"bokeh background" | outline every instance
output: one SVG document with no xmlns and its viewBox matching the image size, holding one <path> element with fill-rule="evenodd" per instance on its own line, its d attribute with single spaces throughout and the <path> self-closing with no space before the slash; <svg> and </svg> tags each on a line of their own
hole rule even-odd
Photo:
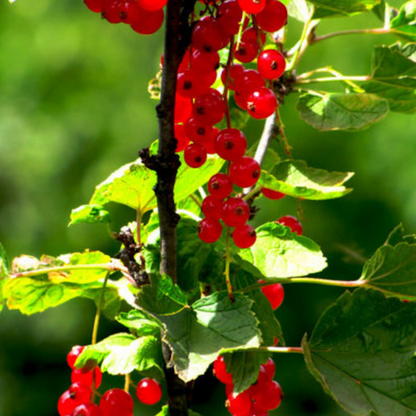
<svg viewBox="0 0 416 416">
<path fill-rule="evenodd" d="M 162 46 L 162 33 L 141 37 L 125 26 L 109 24 L 88 10 L 81 0 L 17 0 L 14 4 L 1 0 L 0 5 L 0 239 L 11 259 L 23 253 L 39 256 L 45 253 L 53 255 L 83 250 L 88 247 L 114 254 L 119 249 L 107 235 L 104 227 L 83 225 L 67 228 L 70 210 L 88 201 L 95 186 L 121 165 L 136 159 L 138 150 L 157 138 L 156 102 L 149 98 L 146 85 L 158 70 Z M 282 112 L 289 141 L 294 148 L 293 155 L 313 166 L 330 170 L 353 171 L 357 175 L 349 182 L 355 191 L 343 199 L 325 202 L 302 202 L 304 234 L 320 244 L 331 265 L 321 276 L 327 278 L 354 279 L 359 277 L 363 262 L 383 243 L 390 230 L 402 221 L 409 232 L 416 232 L 416 173 L 415 116 L 393 113 L 370 129 L 355 133 L 336 132 L 318 133 L 302 121 L 294 109 L 297 100 L 295 95 L 288 97 Z M 58 308 L 30 317 L 5 309 L 0 313 L 0 416 L 55 416 L 58 397 L 69 385 L 70 372 L 64 358 L 73 344 L 89 344 L 94 313 L 94 305 L 86 300 L 74 300 Z M 283 404 L 273 415 L 301 416 L 306 415 L 335 416 L 346 415 L 321 390 L 320 386 L 307 372 L 301 356 L 274 356 L 277 368 L 276 378 L 282 385 L 286 396 Z M 393 44 L 397 40 L 390 36 L 355 35 L 335 38 L 315 45 L 308 50 L 299 68 L 300 72 L 330 65 L 346 75 L 365 75 L 369 73 L 373 44 Z M 344 290 L 335 288 L 289 285 L 283 306 L 275 313 L 282 324 L 288 345 L 298 346 L 305 331 L 310 333 L 319 316 Z M 260 210 L 256 223 L 274 220 L 285 214 L 296 215 L 299 206 L 296 201 L 286 198 L 281 201 L 259 201 Z M 225 400 L 224 388 L 215 383 L 207 384 L 197 392 L 195 409 L 206 415 L 228 415 L 227 411 L 213 411 L 209 403 Z M 350 28 L 379 27 L 380 23 L 372 14 L 323 22 L 317 34 Z M 135 218 L 131 210 L 112 207 L 115 217 L 114 229 Z M 251 121 L 245 131 L 252 142 L 260 136 L 261 122 Z M 99 336 L 103 337 L 117 330 L 117 324 L 103 320 Z M 301 25 L 291 19 L 289 26 L 289 42 L 299 36 Z M 155 415 L 160 407 L 143 408 L 137 405 L 137 415 Z M 122 380 L 107 376 L 103 387 L 122 386 Z M 390 1 L 398 7 L 402 1 Z"/>
</svg>

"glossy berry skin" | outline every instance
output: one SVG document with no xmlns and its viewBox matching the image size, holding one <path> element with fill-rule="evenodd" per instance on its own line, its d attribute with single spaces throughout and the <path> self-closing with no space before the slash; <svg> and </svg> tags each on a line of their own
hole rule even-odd
<svg viewBox="0 0 416 416">
<path fill-rule="evenodd" d="M 166 5 L 167 1 L 168 0 L 137 0 L 140 7 L 145 10 L 150 11 L 155 11 L 161 9 Z"/>
<path fill-rule="evenodd" d="M 214 197 L 222 200 L 223 199 L 230 195 L 233 189 L 233 184 L 231 178 L 227 175 L 223 173 L 214 174 L 210 179 L 208 183 L 208 189 L 211 195 Z"/>
<path fill-rule="evenodd" d="M 219 156 L 224 159 L 228 161 L 232 161 L 241 158 L 245 153 L 247 146 L 247 141 L 242 131 L 234 128 L 228 128 L 220 131 L 216 139 L 215 146 L 216 151 Z"/>
<path fill-rule="evenodd" d="M 230 172 L 230 177 L 233 183 L 238 186 L 244 188 L 253 186 L 258 180 L 260 176 L 261 172 L 260 166 L 256 160 L 247 156 L 245 156 L 231 163 Z"/>
<path fill-rule="evenodd" d="M 221 224 L 218 219 L 211 217 L 207 217 L 202 220 L 198 225 L 198 235 L 201 240 L 207 243 L 213 243 L 217 241 L 221 236 L 222 232 L 222 228 Z"/>
<path fill-rule="evenodd" d="M 249 206 L 246 201 L 241 198 L 230 198 L 223 203 L 222 218 L 224 222 L 227 226 L 233 227 L 237 227 L 244 224 L 248 221 L 250 214 L 250 210 Z"/>
<path fill-rule="evenodd" d="M 260 391 L 252 396 L 253 403 L 252 408 L 256 411 L 266 411 L 276 409 L 281 404 L 282 396 L 283 398 L 282 390 L 278 382 L 274 380 L 266 382 Z"/>
<path fill-rule="evenodd" d="M 175 124 L 174 126 L 174 130 L 175 138 L 177 141 L 175 152 L 180 152 L 184 150 L 189 144 L 190 140 L 187 138 L 184 125 L 180 124 Z"/>
<path fill-rule="evenodd" d="M 88 386 L 92 386 L 93 382 L 96 389 L 101 385 L 102 377 L 102 373 L 99 367 L 95 367 L 92 371 L 86 371 L 82 369 L 73 369 L 71 375 L 71 380 L 73 384 L 78 382 L 84 384 Z"/>
<path fill-rule="evenodd" d="M 237 0 L 229 0 L 223 2 L 218 8 L 218 12 L 217 21 L 221 28 L 221 30 L 229 35 L 236 35 L 239 31 L 239 23 L 242 18 L 242 11 L 239 5 Z"/>
<path fill-rule="evenodd" d="M 197 143 L 192 143 L 185 148 L 184 153 L 184 158 L 187 165 L 193 168 L 198 168 L 204 164 L 207 158 L 207 153 L 205 149 L 201 144 Z"/>
<path fill-rule="evenodd" d="M 83 346 L 75 345 L 77 346 L 73 346 L 71 350 L 67 355 L 66 359 L 68 364 L 71 369 L 75 369 L 75 363 L 79 355 L 81 354 L 85 347 Z"/>
<path fill-rule="evenodd" d="M 130 394 L 121 389 L 115 388 L 104 393 L 100 400 L 99 407 L 101 411 L 103 416 L 111 416 L 115 415 L 122 416 L 132 416 L 134 404 L 133 399 Z"/>
<path fill-rule="evenodd" d="M 58 400 L 57 409 L 60 416 L 62 416 L 71 415 L 73 411 L 78 405 L 83 403 L 83 401 L 79 399 L 73 394 L 68 390 L 62 394 Z"/>
<path fill-rule="evenodd" d="M 175 97 L 174 121 L 176 123 L 185 123 L 191 115 L 192 113 L 192 101 L 190 98 L 186 98 L 180 95 L 181 94 L 176 94 Z"/>
<path fill-rule="evenodd" d="M 202 144 L 207 141 L 209 137 L 212 133 L 213 127 L 209 125 L 206 125 L 202 123 L 194 117 L 190 117 L 185 124 L 185 131 L 188 138 L 194 142 Z"/>
<path fill-rule="evenodd" d="M 202 94 L 208 90 L 213 81 L 210 78 L 211 74 L 200 74 L 196 71 L 191 68 L 188 68 L 179 73 L 178 72 L 177 85 L 177 93 L 184 97 L 189 98 L 194 98 Z"/>
<path fill-rule="evenodd" d="M 85 5 L 92 11 L 96 13 L 101 13 L 103 9 L 103 0 L 84 0 Z"/>
<path fill-rule="evenodd" d="M 193 108 L 193 114 L 196 119 L 201 123 L 208 125 L 212 125 L 216 124 L 222 120 L 225 114 L 226 107 L 223 98 L 219 92 L 214 89 L 210 89 L 209 91 L 196 97 Z"/>
<path fill-rule="evenodd" d="M 80 405 L 75 408 L 72 414 L 72 416 L 104 416 L 99 407 L 93 403 L 87 402 Z M 127 414 L 124 416 L 132 416 Z M 119 416 L 122 416 L 121 412 Z"/>
<path fill-rule="evenodd" d="M 252 226 L 248 224 L 243 225 L 235 228 L 232 235 L 234 243 L 237 247 L 245 249 L 253 246 L 256 240 L 256 231 Z"/>
<path fill-rule="evenodd" d="M 269 380 L 272 380 L 275 374 L 275 365 L 274 360 L 270 357 L 266 363 L 262 365 L 261 366 L 265 369 L 267 374 L 269 378 Z"/>
<path fill-rule="evenodd" d="M 236 64 L 229 67 L 228 82 L 227 84 L 227 77 L 226 79 L 227 72 L 226 68 L 222 71 L 221 75 L 221 79 L 225 87 L 226 83 L 227 85 L 230 90 L 234 90 L 236 89 L 235 84 L 235 78 L 242 74 L 244 70 L 243 66 L 239 64 Z"/>
<path fill-rule="evenodd" d="M 247 391 L 244 391 L 238 394 L 232 393 L 227 397 L 228 404 L 228 408 L 229 412 L 233 415 L 243 415 L 249 413 L 251 409 L 251 398 Z"/>
<path fill-rule="evenodd" d="M 159 402 L 162 396 L 162 392 L 161 387 L 157 380 L 149 378 L 143 378 L 138 384 L 136 392 L 138 399 L 143 403 L 149 405 L 153 405 Z"/>
<path fill-rule="evenodd" d="M 205 216 L 206 217 L 211 217 L 220 220 L 222 216 L 223 205 L 223 201 L 210 195 L 207 195 L 203 200 L 201 209 Z"/>
<path fill-rule="evenodd" d="M 266 188 L 262 188 L 261 193 L 267 198 L 273 200 L 277 200 L 281 199 L 286 196 L 283 193 Z"/>
<path fill-rule="evenodd" d="M 240 4 L 241 9 L 247 13 L 252 14 L 260 13 L 265 7 L 267 2 L 266 0 L 238 0 L 239 6 Z"/>
<path fill-rule="evenodd" d="M 284 290 L 282 285 L 280 284 L 274 284 L 270 285 L 261 287 L 262 292 L 266 296 L 270 303 L 273 310 L 277 309 L 282 303 L 284 299 Z M 265 281 L 259 281 L 261 283 Z"/>
<path fill-rule="evenodd" d="M 220 382 L 227 385 L 232 384 L 232 375 L 226 371 L 226 367 L 225 363 L 224 358 L 223 356 L 218 356 L 214 362 L 213 366 L 215 374 L 215 375 Z"/>
<path fill-rule="evenodd" d="M 132 19 L 130 23 L 130 27 L 136 32 L 143 35 L 149 35 L 154 33 L 162 26 L 164 19 L 164 13 L 163 9 L 159 9 L 155 11 L 148 11 L 141 9 L 136 19 Z"/>
<path fill-rule="evenodd" d="M 281 29 L 287 22 L 288 13 L 285 5 L 279 1 L 275 0 L 271 0 L 266 6 L 263 11 L 257 14 L 257 22 L 261 29 L 265 30 L 267 32 L 275 32 Z"/>
<path fill-rule="evenodd" d="M 207 52 L 203 49 L 195 49 L 192 53 L 191 62 L 191 66 L 193 69 L 202 73 L 209 73 L 218 69 L 219 65 L 220 58 L 218 52 L 214 51 L 215 52 Z"/>
<path fill-rule="evenodd" d="M 235 44 L 233 52 L 234 52 L 234 57 L 239 61 L 243 63 L 248 63 L 254 60 L 257 56 L 259 49 L 257 42 L 253 40 L 249 39 L 246 41 L 241 41 L 240 44 Z"/>
<path fill-rule="evenodd" d="M 219 25 L 215 20 L 208 18 L 199 21 L 193 28 L 191 44 L 194 48 L 198 49 L 202 49 L 208 52 L 215 52 L 223 48 L 225 40 Z"/>
<path fill-rule="evenodd" d="M 263 87 L 253 91 L 248 95 L 247 99 L 246 108 L 249 113 L 253 118 L 258 119 L 264 119 L 272 115 L 276 111 L 277 105 L 277 100 L 275 95 L 271 89 Z"/>
<path fill-rule="evenodd" d="M 284 216 L 277 220 L 280 224 L 284 225 L 290 228 L 292 232 L 294 232 L 299 235 L 302 235 L 303 229 L 301 223 L 294 216 L 289 215 L 285 216 Z"/>
<path fill-rule="evenodd" d="M 257 62 L 257 67 L 259 72 L 265 79 L 272 80 L 280 78 L 284 72 L 286 67 L 286 63 L 285 59 L 283 55 L 280 51 L 272 49 L 268 49 L 261 52 L 258 57 Z"/>
</svg>

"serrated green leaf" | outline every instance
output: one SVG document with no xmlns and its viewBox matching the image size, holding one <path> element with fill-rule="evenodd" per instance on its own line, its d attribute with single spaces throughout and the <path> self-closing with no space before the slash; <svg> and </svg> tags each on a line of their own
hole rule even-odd
<svg viewBox="0 0 416 416">
<path fill-rule="evenodd" d="M 412 0 L 402 5 L 397 16 L 390 21 L 390 28 L 393 29 L 393 33 L 401 38 L 411 42 L 416 42 L 416 0 Z"/>
<path fill-rule="evenodd" d="M 167 315 L 176 314 L 187 307 L 187 298 L 178 285 L 174 284 L 170 278 L 165 276 L 161 276 L 157 274 L 151 274 L 150 277 L 151 284 L 142 286 L 137 296 L 137 303 L 142 307 L 153 314 L 162 315 Z"/>
<path fill-rule="evenodd" d="M 376 252 L 365 264 L 362 275 L 361 280 L 365 281 L 365 286 L 378 289 L 390 295 L 408 298 L 416 300 L 416 244 L 410 244 L 402 242 L 393 247 L 389 245 L 385 245 L 379 248 Z"/>
<path fill-rule="evenodd" d="M 302 22 L 304 22 L 308 21 L 311 15 L 313 8 L 313 7 L 310 3 L 305 0 L 293 0 L 288 3 L 287 9 L 290 16 Z"/>
<path fill-rule="evenodd" d="M 97 223 L 111 223 L 111 217 L 108 211 L 104 209 L 101 205 L 83 205 L 79 207 L 74 209 L 73 209 L 70 216 L 71 220 L 69 226 L 80 223 L 86 223 L 90 224 Z"/>
<path fill-rule="evenodd" d="M 99 342 L 97 344 L 86 346 L 76 361 L 76 368 L 88 367 L 92 362 L 100 365 L 102 371 L 107 372 L 113 375 L 128 374 L 135 370 L 141 372 L 146 371 L 152 368 L 157 368 L 162 375 L 162 362 L 160 341 L 155 336 L 144 336 L 137 338 L 130 334 L 124 333 L 119 333 L 110 336 Z"/>
<path fill-rule="evenodd" d="M 162 323 L 153 316 L 143 310 L 136 309 L 128 312 L 127 313 L 123 312 L 115 318 L 119 323 L 128 328 L 135 331 L 136 336 L 141 336 L 150 335 L 157 336 L 160 332 L 162 328 Z"/>
<path fill-rule="evenodd" d="M 227 292 L 217 292 L 195 302 L 192 306 L 187 308 L 175 315 L 159 317 L 166 327 L 166 333 L 164 339 L 169 345 L 173 352 L 172 359 L 176 372 L 183 381 L 188 382 L 205 373 L 209 366 L 216 358 L 222 348 L 251 348 L 259 346 L 261 341 L 260 332 L 257 327 L 258 323 L 251 309 L 252 301 L 248 298 L 240 294 L 235 294 L 235 301 L 231 302 Z"/>
<path fill-rule="evenodd" d="M 138 159 L 136 161 L 123 166 L 112 174 L 103 182 L 97 186 L 95 192 L 90 201 L 90 204 L 104 205 L 110 202 L 114 202 L 129 206 L 129 207 L 144 213 L 157 207 L 156 197 L 153 188 L 156 184 L 157 178 L 155 172 L 149 169 Z M 225 161 L 217 156 L 209 155 L 205 164 L 198 169 L 197 176 L 195 170 L 187 165 L 184 161 L 183 154 L 179 154 L 181 165 L 178 170 L 174 191 L 175 201 L 179 201 L 195 192 L 198 188 L 206 183 L 215 174 L 219 172 Z"/>
<path fill-rule="evenodd" d="M 321 251 L 318 245 L 308 238 L 303 236 L 299 236 L 288 228 L 278 223 L 267 223 L 256 229 L 257 238 L 256 243 L 250 248 L 239 251 L 240 256 L 257 267 L 266 278 L 278 277 L 282 278 L 300 276 L 318 272 L 324 269 L 327 265 L 326 260 Z"/>
<path fill-rule="evenodd" d="M 314 200 L 324 200 L 342 197 L 353 190 L 342 185 L 354 175 L 350 172 L 329 172 L 325 170 L 316 168 L 308 167 L 304 161 L 296 160 L 286 160 L 279 163 L 269 172 L 263 170 L 257 185 L 280 192 L 293 197 Z"/>
<path fill-rule="evenodd" d="M 416 416 L 416 361 L 414 355 L 416 347 L 416 304 L 402 302 L 395 298 L 388 298 L 378 291 L 358 289 L 352 293 L 347 292 L 325 311 L 316 326 L 309 342 L 304 338 L 303 347 L 306 363 L 310 372 L 321 384 L 326 392 L 330 395 L 348 412 L 355 416 L 367 416 L 377 414 L 381 416 Z"/>
<path fill-rule="evenodd" d="M 373 55 L 371 80 L 361 85 L 369 93 L 375 94 L 387 100 L 390 108 L 393 111 L 407 113 L 414 113 L 416 110 L 416 45 L 407 45 L 403 46 L 397 44 L 389 47 L 385 46 L 379 46 L 375 48 Z"/>
<path fill-rule="evenodd" d="M 331 0 L 308 0 L 308 2 L 316 6 L 316 10 L 312 18 L 317 19 L 331 17 L 350 16 L 356 14 L 370 11 L 374 7 L 380 4 L 382 0 L 339 0 L 335 1 Z"/>
<path fill-rule="evenodd" d="M 306 122 L 315 128 L 321 131 L 341 130 L 354 131 L 364 129 L 379 121 L 387 115 L 389 110 L 389 106 L 386 100 L 374 94 L 358 93 L 344 93 L 308 92 L 300 96 L 296 107 L 300 113 L 300 117 Z"/>
<path fill-rule="evenodd" d="M 406 233 L 402 224 L 399 224 L 399 225 L 395 227 L 389 235 L 385 243 L 383 244 L 387 245 L 394 246 L 400 243 L 405 242 L 410 243 L 408 244 L 416 243 L 416 235 L 412 234 L 408 234 Z"/>
</svg>

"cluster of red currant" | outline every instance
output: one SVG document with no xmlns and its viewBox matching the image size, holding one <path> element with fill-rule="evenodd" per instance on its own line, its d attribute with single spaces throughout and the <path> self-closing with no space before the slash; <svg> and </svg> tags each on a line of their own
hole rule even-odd
<svg viewBox="0 0 416 416">
<path fill-rule="evenodd" d="M 137 33 L 146 35 L 155 33 L 161 26 L 164 20 L 164 13 L 163 8 L 166 4 L 168 0 L 84 0 L 84 2 L 89 9 L 94 12 L 99 13 L 110 23 L 119 23 L 123 22 L 129 25 Z"/>
<path fill-rule="evenodd" d="M 85 347 L 80 346 L 74 346 L 67 356 L 67 363 L 72 370 L 71 377 L 71 386 L 61 396 L 58 401 L 58 412 L 60 416 L 133 416 L 133 410 L 134 404 L 132 396 L 127 392 L 118 388 L 114 388 L 107 391 L 100 398 L 99 405 L 94 404 L 93 397 L 100 395 L 96 390 L 101 384 L 102 374 L 98 366 L 88 370 L 75 368 L 75 362 Z M 144 378 L 137 384 L 136 394 L 139 400 L 144 403 L 150 405 L 156 404 L 161 399 L 162 393 L 160 385 L 155 379 Z"/>
<path fill-rule="evenodd" d="M 225 384 L 225 389 L 227 398 L 226 405 L 233 416 L 267 416 L 269 411 L 277 408 L 281 403 L 283 395 L 282 390 L 278 382 L 273 379 L 275 372 L 275 363 L 270 357 L 266 364 L 260 366 L 260 370 L 256 382 L 250 386 L 247 390 L 237 394 L 233 393 L 233 386 L 232 375 L 226 371 L 225 361 L 223 357 L 219 356 L 214 363 L 214 372 L 219 381 Z"/>
<path fill-rule="evenodd" d="M 211 244 L 220 238 L 223 229 L 220 219 L 228 227 L 235 227 L 232 236 L 235 244 L 241 248 L 247 248 L 253 245 L 256 240 L 255 229 L 247 223 L 250 215 L 250 208 L 246 201 L 240 197 L 231 196 L 234 185 L 241 188 L 249 188 L 258 181 L 261 170 L 257 161 L 246 155 L 247 141 L 242 131 L 231 127 L 228 105 L 228 92 L 233 91 L 236 104 L 257 119 L 267 118 L 275 112 L 278 104 L 274 93 L 265 83 L 277 79 L 285 72 L 285 59 L 282 53 L 276 49 L 262 50 L 265 43 L 265 32 L 275 32 L 283 27 L 287 19 L 287 9 L 279 0 L 229 0 L 205 2 L 214 6 L 210 14 L 200 19 L 193 28 L 190 46 L 184 56 L 178 71 L 175 113 L 175 135 L 178 152 L 184 150 L 184 160 L 190 167 L 197 168 L 203 165 L 207 159 L 207 154 L 216 154 L 228 162 L 227 173 L 218 173 L 211 178 L 208 184 L 209 195 L 203 201 L 202 208 L 205 218 L 200 222 L 198 233 L 201 240 Z M 227 46 L 231 49 L 228 62 L 221 74 L 223 93 L 211 87 L 217 78 L 217 71 L 220 66 L 219 51 Z M 257 58 L 257 70 L 245 69 L 243 65 L 234 62 L 234 58 L 242 63 L 248 63 Z M 227 116 L 227 128 L 220 130 L 214 126 Z M 234 38 L 241 26 L 245 27 L 238 42 L 234 44 Z M 250 19 L 244 17 L 243 12 L 251 16 L 252 26 L 249 26 Z"/>
</svg>

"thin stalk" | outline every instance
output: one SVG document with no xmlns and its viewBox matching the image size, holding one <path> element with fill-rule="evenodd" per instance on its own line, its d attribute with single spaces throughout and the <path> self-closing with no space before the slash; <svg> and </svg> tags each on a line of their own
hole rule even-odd
<svg viewBox="0 0 416 416">
<path fill-rule="evenodd" d="M 202 205 L 202 204 L 194 194 L 191 194 L 190 197 L 196 205 L 197 204 L 201 209 Z"/>
<path fill-rule="evenodd" d="M 137 243 L 140 245 L 141 245 L 141 228 L 142 214 L 140 209 L 137 210 L 136 223 Z"/>
<path fill-rule="evenodd" d="M 386 28 L 376 28 L 374 29 L 359 29 L 342 31 L 334 32 L 324 35 L 318 37 L 314 37 L 310 42 L 311 45 L 319 42 L 325 40 L 335 37 L 340 36 L 346 35 L 361 34 L 383 34 L 394 33 L 394 29 Z"/>
<path fill-rule="evenodd" d="M 230 255 L 230 239 L 231 231 L 230 227 L 227 227 L 226 247 L 225 262 L 226 260 L 225 267 L 225 272 L 224 272 L 227 288 L 231 301 L 235 300 L 234 299 L 232 292 L 232 288 L 230 278 L 230 264 L 231 260 Z"/>
<path fill-rule="evenodd" d="M 92 345 L 96 344 L 97 340 L 98 331 L 101 312 L 102 306 L 104 302 L 105 296 L 105 291 L 106 287 L 109 277 L 110 273 L 107 273 L 105 278 L 103 284 L 101 291 L 101 295 L 98 303 L 94 321 L 93 329 L 92 334 L 92 339 L 91 343 Z"/>
<path fill-rule="evenodd" d="M 300 347 L 260 347 L 257 349 L 267 351 L 274 353 L 294 353 L 303 354 L 303 349 Z"/>
<path fill-rule="evenodd" d="M 263 130 L 254 158 L 261 166 L 264 159 L 268 148 L 271 143 L 273 139 L 277 134 L 276 127 L 276 123 L 277 115 L 275 111 L 273 114 L 266 119 Z"/>
<path fill-rule="evenodd" d="M 228 91 L 229 91 L 230 69 L 231 63 L 232 65 L 233 56 L 234 36 L 232 36 L 230 40 L 229 49 L 229 53 L 226 66 L 225 84 L 224 85 L 223 99 L 225 103 L 226 109 L 226 116 L 227 128 L 231 129 L 231 118 L 229 108 Z"/>
<path fill-rule="evenodd" d="M 276 111 L 276 120 L 279 130 L 280 136 L 282 139 L 285 145 L 285 151 L 287 155 L 291 158 L 291 153 L 290 153 L 293 148 L 289 143 L 285 134 L 285 130 L 284 125 L 281 118 L 279 108 L 277 108 Z"/>
<path fill-rule="evenodd" d="M 129 391 L 129 389 L 131 382 L 130 374 L 126 374 L 125 376 L 124 391 L 128 393 Z"/>
<path fill-rule="evenodd" d="M 306 84 L 324 82 L 345 81 L 356 81 L 363 82 L 368 81 L 372 78 L 369 76 L 337 76 L 335 77 L 323 77 L 319 78 L 301 79 L 297 79 L 296 83 L 299 84 Z M 357 85 L 353 84 L 354 88 L 357 88 Z"/>
</svg>

